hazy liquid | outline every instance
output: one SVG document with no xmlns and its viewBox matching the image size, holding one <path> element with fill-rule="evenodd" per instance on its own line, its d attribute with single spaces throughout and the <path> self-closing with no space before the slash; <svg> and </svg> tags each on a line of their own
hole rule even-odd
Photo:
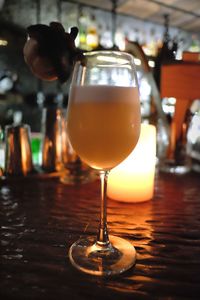
<svg viewBox="0 0 200 300">
<path fill-rule="evenodd" d="M 140 131 L 140 106 L 137 88 L 131 87 L 90 86 L 76 86 L 71 89 L 69 106 L 68 109 L 68 119 L 67 123 L 69 136 L 72 146 L 82 160 L 95 169 L 111 169 L 125 159 L 129 155 L 136 145 Z"/>
</svg>

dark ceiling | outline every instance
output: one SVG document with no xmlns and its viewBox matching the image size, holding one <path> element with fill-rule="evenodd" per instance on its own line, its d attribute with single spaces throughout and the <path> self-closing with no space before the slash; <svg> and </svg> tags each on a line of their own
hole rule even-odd
<svg viewBox="0 0 200 300">
<path fill-rule="evenodd" d="M 163 25 L 163 14 L 169 14 L 170 26 L 176 27 L 186 31 L 200 33 L 200 0 L 123 0 L 52 0 L 34 0 L 30 1 L 24 0 L 0 0 L 0 21 L 3 19 L 16 23 L 25 28 L 28 24 L 35 23 L 36 19 L 35 12 L 38 2 L 43 9 L 43 14 L 42 19 L 47 21 L 53 17 L 51 16 L 57 14 L 58 6 L 63 8 L 67 2 L 72 3 L 80 3 L 84 5 L 88 5 L 95 8 L 111 11 L 113 7 L 113 3 L 116 2 L 116 12 L 123 15 L 132 16 L 141 20 L 154 22 Z M 70 18 L 70 12 L 69 12 L 68 18 Z M 66 13 L 64 9 L 62 13 Z"/>
<path fill-rule="evenodd" d="M 163 14 L 169 14 L 170 18 L 170 25 L 176 27 L 180 28 L 187 31 L 200 32 L 200 0 L 158 0 L 160 1 L 152 0 L 118 0 L 116 12 L 139 18 L 144 20 L 158 23 L 163 24 Z M 106 0 L 79 0 L 75 2 L 77 2 L 97 7 L 104 9 L 111 10 L 112 8 L 112 1 Z"/>
</svg>

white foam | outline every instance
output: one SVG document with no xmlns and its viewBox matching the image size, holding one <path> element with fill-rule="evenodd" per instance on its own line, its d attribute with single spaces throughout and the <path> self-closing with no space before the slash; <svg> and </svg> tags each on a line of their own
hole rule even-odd
<svg viewBox="0 0 200 300">
<path fill-rule="evenodd" d="M 138 88 L 136 87 L 130 87 L 112 86 L 100 85 L 82 86 L 78 86 L 74 85 L 76 86 L 72 86 L 70 93 L 70 101 L 82 102 L 85 101 L 125 101 L 129 102 L 130 101 L 134 101 L 139 99 L 139 95 Z"/>
</svg>

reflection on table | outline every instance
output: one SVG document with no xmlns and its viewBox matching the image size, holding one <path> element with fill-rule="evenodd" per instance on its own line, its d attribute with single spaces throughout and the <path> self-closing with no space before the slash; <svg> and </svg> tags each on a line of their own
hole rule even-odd
<svg viewBox="0 0 200 300">
<path fill-rule="evenodd" d="M 110 233 L 126 238 L 137 248 L 137 261 L 135 267 L 118 277 L 100 278 L 79 273 L 71 265 L 68 258 L 68 250 L 71 244 L 81 236 L 88 234 L 96 234 L 97 223 L 99 218 L 99 181 L 80 185 L 63 185 L 57 177 L 49 178 L 32 177 L 21 179 L 17 178 L 1 181 L 0 197 L 1 213 L 1 249 L 2 256 L 1 271 L 2 275 L 1 286 L 2 299 L 161 299 L 196 299 L 200 292 L 199 279 L 200 257 L 200 211 L 199 186 L 200 178 L 198 173 L 192 173 L 182 176 L 177 176 L 157 173 L 154 199 L 145 203 L 135 204 L 125 204 L 108 199 L 108 222 Z"/>
</svg>

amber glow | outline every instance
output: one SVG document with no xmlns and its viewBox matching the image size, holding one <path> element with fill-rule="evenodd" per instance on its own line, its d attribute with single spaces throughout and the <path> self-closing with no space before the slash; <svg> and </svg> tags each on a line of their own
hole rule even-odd
<svg viewBox="0 0 200 300">
<path fill-rule="evenodd" d="M 132 202 L 140 202 L 152 199 L 154 190 L 154 176 L 155 172 L 156 150 L 156 130 L 154 126 L 146 124 L 142 124 L 140 137 L 138 143 L 136 147 L 126 160 L 125 160 L 115 168 L 111 171 L 108 180 L 108 197 L 119 201 Z"/>
<path fill-rule="evenodd" d="M 7 46 L 8 45 L 8 41 L 3 39 L 0 39 L 0 46 Z"/>
<path fill-rule="evenodd" d="M 21 145 L 21 149 L 22 165 L 22 169 L 24 174 L 27 174 L 27 170 L 28 172 L 27 167 L 27 148 L 26 143 L 23 139 Z"/>
</svg>

